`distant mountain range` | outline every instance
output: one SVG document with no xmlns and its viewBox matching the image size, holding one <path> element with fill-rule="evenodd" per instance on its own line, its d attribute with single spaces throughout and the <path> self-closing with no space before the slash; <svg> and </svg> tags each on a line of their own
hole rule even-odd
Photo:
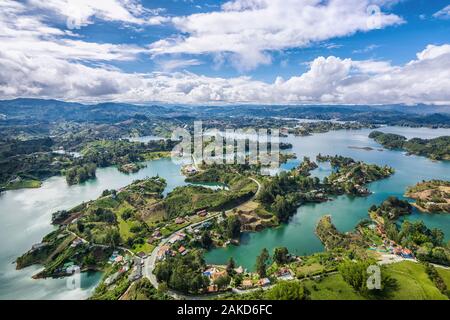
<svg viewBox="0 0 450 320">
<path fill-rule="evenodd" d="M 101 103 L 92 105 L 54 100 L 18 98 L 20 99 L 0 101 L 0 121 L 20 123 L 29 122 L 78 121 L 86 121 L 103 122 L 120 121 L 135 117 L 159 118 L 163 117 L 196 118 L 225 117 L 274 117 L 320 119 L 325 120 L 334 119 L 392 124 L 414 125 L 415 124 L 431 126 L 436 125 L 443 125 L 450 126 L 450 106 L 438 106 L 422 105 L 410 106 L 400 105 L 366 106 L 320 105 L 285 106 L 281 105 L 268 106 L 264 105 L 195 106 L 153 105 L 138 105 L 122 103 Z"/>
</svg>

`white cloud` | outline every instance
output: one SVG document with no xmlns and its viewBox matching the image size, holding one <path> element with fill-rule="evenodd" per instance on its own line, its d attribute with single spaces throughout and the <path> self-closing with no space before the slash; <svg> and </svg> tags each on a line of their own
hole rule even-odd
<svg viewBox="0 0 450 320">
<path fill-rule="evenodd" d="M 202 62 L 196 59 L 168 59 L 170 60 L 165 60 L 157 61 L 157 63 L 162 71 L 167 72 L 174 71 L 172 70 L 182 69 L 190 66 L 194 66 L 202 64 Z"/>
<path fill-rule="evenodd" d="M 248 77 L 221 78 L 204 76 L 186 72 L 167 72 L 200 63 L 197 59 L 184 59 L 179 56 L 157 58 L 163 72 L 145 73 L 127 73 L 106 64 L 112 61 L 127 61 L 137 59 L 142 53 L 149 53 L 149 49 L 136 46 L 86 42 L 72 32 L 48 26 L 44 17 L 23 3 L 9 0 L 0 0 L 0 98 L 33 97 L 89 102 L 104 101 L 181 103 L 194 104 L 227 104 L 238 103 L 283 104 L 322 103 L 351 104 L 413 103 L 450 104 L 450 44 L 428 46 L 417 54 L 417 58 L 402 66 L 394 66 L 388 61 L 342 59 L 334 56 L 318 57 L 310 62 L 308 71 L 285 80 L 279 77 L 271 84 Z M 306 45 L 310 42 L 364 30 L 364 6 L 356 6 L 356 0 L 345 1 L 331 0 L 317 7 L 317 0 L 282 1 L 289 10 L 281 6 L 279 0 L 269 3 L 277 3 L 270 15 L 265 9 L 269 4 L 262 0 L 240 0 L 226 3 L 220 12 L 179 18 L 189 36 L 178 41 L 174 47 L 168 44 L 167 48 L 177 51 L 180 47 L 191 49 L 193 54 L 217 48 L 213 53 L 215 63 L 219 65 L 226 59 L 243 69 L 270 62 L 271 57 L 267 50 L 276 50 L 291 46 Z M 126 20 L 130 16 L 120 11 L 93 15 L 104 19 Z M 382 21 L 387 25 L 400 22 L 397 16 L 383 15 Z M 308 21 L 298 21 L 293 18 L 304 15 L 313 17 L 320 22 L 311 21 L 313 28 L 309 27 Z M 139 18 L 141 9 L 137 8 L 132 10 L 128 7 L 131 16 Z M 94 16 L 90 13 L 85 15 L 88 22 Z M 343 26 L 330 21 L 346 21 Z M 349 8 L 348 3 L 354 4 L 356 8 Z M 211 43 L 213 37 L 217 43 Z"/>
<path fill-rule="evenodd" d="M 428 45 L 425 50 L 421 51 L 422 52 L 417 53 L 417 58 L 420 60 L 434 59 L 441 55 L 448 54 L 450 53 L 450 45 L 447 44 L 439 46 L 435 45 Z"/>
<path fill-rule="evenodd" d="M 244 103 L 273 104 L 319 104 L 323 103 L 344 104 L 386 104 L 397 103 L 414 104 L 418 103 L 443 104 L 450 104 L 450 51 L 445 49 L 449 45 L 430 47 L 418 54 L 418 58 L 402 66 L 391 66 L 388 62 L 378 61 L 356 61 L 334 57 L 319 57 L 312 61 L 307 72 L 286 80 L 278 78 L 273 84 L 254 80 L 248 77 L 224 78 L 208 77 L 186 72 L 138 74 L 134 73 L 125 73 L 120 70 L 85 66 L 79 63 L 44 57 L 30 59 L 25 55 L 10 54 L 6 52 L 0 52 L 0 98 L 11 98 L 20 96 L 62 99 L 76 101 L 99 101 L 150 102 L 198 104 L 221 104 Z"/>
<path fill-rule="evenodd" d="M 136 0 L 72 0 L 28 0 L 28 6 L 53 12 L 59 16 L 68 19 L 68 23 L 79 27 L 93 23 L 93 17 L 107 21 L 116 21 L 133 24 L 159 24 L 163 22 L 163 18 L 158 16 L 162 9 L 156 9 L 150 10 L 145 8 Z"/>
<path fill-rule="evenodd" d="M 450 5 L 447 6 L 434 14 L 433 17 L 438 18 L 445 19 L 449 19 L 450 17 Z"/>
<path fill-rule="evenodd" d="M 268 51 L 307 46 L 314 42 L 350 35 L 356 32 L 363 32 L 403 23 L 403 19 L 395 15 L 382 13 L 375 4 L 386 4 L 394 1 L 350 0 L 330 0 L 325 2 L 320 0 L 235 0 L 223 4 L 220 11 L 173 18 L 171 23 L 186 36 L 178 36 L 158 41 L 150 45 L 153 55 L 188 53 L 186 54 L 231 53 L 232 60 L 239 69 L 246 70 L 251 69 L 261 64 L 268 64 L 271 60 Z"/>
</svg>

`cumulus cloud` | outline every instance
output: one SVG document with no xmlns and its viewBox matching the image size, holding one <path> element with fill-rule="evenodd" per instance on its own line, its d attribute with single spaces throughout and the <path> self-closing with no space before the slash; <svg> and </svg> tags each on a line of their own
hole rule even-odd
<svg viewBox="0 0 450 320">
<path fill-rule="evenodd" d="M 418 58 L 402 66 L 391 66 L 388 62 L 376 61 L 355 61 L 332 56 L 328 57 L 319 57 L 312 61 L 308 71 L 300 75 L 285 80 L 278 78 L 273 84 L 254 80 L 249 77 L 221 78 L 208 77 L 186 72 L 138 74 L 125 73 L 119 70 L 90 67 L 78 63 L 65 61 L 58 59 L 29 59 L 25 56 L 9 55 L 5 52 L 0 53 L 0 96 L 5 98 L 20 96 L 54 98 L 79 101 L 101 101 L 152 102 L 198 104 L 221 104 L 244 103 L 273 104 L 385 104 L 396 103 L 415 104 L 419 103 L 450 104 L 450 51 L 447 44 L 443 46 L 429 46 L 421 52 L 417 54 Z"/>
<path fill-rule="evenodd" d="M 446 19 L 450 19 L 450 5 L 447 6 L 434 14 L 433 17 L 437 18 Z"/>
<path fill-rule="evenodd" d="M 316 42 L 338 37 L 350 35 L 356 32 L 363 32 L 403 23 L 403 19 L 393 14 L 383 13 L 378 5 L 384 5 L 398 1 L 354 0 L 331 0 L 327 1 L 313 0 L 235 0 L 224 3 L 219 11 L 198 14 L 182 17 L 173 17 L 172 24 L 186 36 L 179 35 L 174 37 L 157 41 L 151 45 L 151 50 L 154 55 L 183 53 L 190 54 L 205 54 L 230 53 L 231 60 L 239 69 L 246 70 L 252 69 L 261 64 L 267 64 L 271 62 L 270 51 L 296 47 L 304 47 Z"/>
<path fill-rule="evenodd" d="M 95 1 L 89 0 L 28 0 L 28 6 L 35 8 L 47 10 L 52 12 L 68 20 L 69 26 L 78 27 L 84 26 L 93 23 L 93 17 L 107 21 L 116 21 L 133 24 L 160 24 L 165 20 L 158 15 L 163 9 L 155 9 L 151 10 L 142 6 L 139 1 L 133 0 L 99 0 Z"/>
</svg>

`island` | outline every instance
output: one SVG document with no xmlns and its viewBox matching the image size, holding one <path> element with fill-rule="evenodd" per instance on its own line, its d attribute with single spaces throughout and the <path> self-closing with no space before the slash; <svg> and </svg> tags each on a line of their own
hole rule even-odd
<svg viewBox="0 0 450 320">
<path fill-rule="evenodd" d="M 406 137 L 397 134 L 385 133 L 378 131 L 372 131 L 368 137 L 373 139 L 387 149 L 392 149 L 403 150 L 410 154 L 428 157 L 433 160 L 450 160 L 450 136 L 444 136 L 431 139 L 412 138 L 408 140 Z"/>
<path fill-rule="evenodd" d="M 433 213 L 442 212 L 446 213 L 450 213 L 450 181 L 434 180 L 429 181 L 424 181 L 419 183 L 414 186 L 408 188 L 405 194 L 406 197 L 416 200 L 413 204 L 416 208 L 423 212 Z"/>
</svg>

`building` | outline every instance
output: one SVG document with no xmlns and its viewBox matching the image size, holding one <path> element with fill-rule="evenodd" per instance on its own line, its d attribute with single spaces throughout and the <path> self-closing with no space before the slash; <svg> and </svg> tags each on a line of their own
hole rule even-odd
<svg viewBox="0 0 450 320">
<path fill-rule="evenodd" d="M 178 216 L 175 220 L 175 223 L 180 225 L 181 224 L 185 223 L 185 220 L 183 218 L 179 217 Z"/>
<path fill-rule="evenodd" d="M 207 287 L 207 292 L 210 293 L 214 293 L 218 292 L 218 286 L 216 285 L 211 285 Z"/>
<path fill-rule="evenodd" d="M 283 280 L 293 280 L 294 278 L 293 272 L 288 268 L 280 268 L 276 274 L 278 279 Z"/>
<path fill-rule="evenodd" d="M 199 216 L 202 217 L 206 217 L 208 213 L 206 209 L 204 209 L 197 212 L 198 217 Z"/>
<path fill-rule="evenodd" d="M 234 271 L 238 274 L 243 274 L 244 272 L 244 270 L 242 266 L 238 266 L 240 267 L 234 269 Z"/>
<path fill-rule="evenodd" d="M 241 286 L 243 287 L 241 288 L 248 289 L 253 288 L 253 284 L 252 280 L 248 279 L 244 280 L 243 279 Z"/>
<path fill-rule="evenodd" d="M 177 232 L 174 236 L 167 241 L 171 244 L 173 244 L 179 241 L 183 241 L 186 237 L 186 234 L 179 232 L 178 233 Z"/>
<path fill-rule="evenodd" d="M 271 282 L 270 279 L 266 278 L 262 278 L 264 279 L 260 279 L 258 282 L 258 285 L 262 287 L 270 285 Z"/>
<path fill-rule="evenodd" d="M 165 259 L 166 255 L 170 254 L 170 247 L 168 245 L 164 245 L 158 250 L 157 255 L 157 260 L 159 260 L 160 261 Z"/>
<path fill-rule="evenodd" d="M 178 251 L 181 255 L 185 255 L 187 252 L 186 248 L 183 246 L 181 246 L 178 250 Z"/>
</svg>

